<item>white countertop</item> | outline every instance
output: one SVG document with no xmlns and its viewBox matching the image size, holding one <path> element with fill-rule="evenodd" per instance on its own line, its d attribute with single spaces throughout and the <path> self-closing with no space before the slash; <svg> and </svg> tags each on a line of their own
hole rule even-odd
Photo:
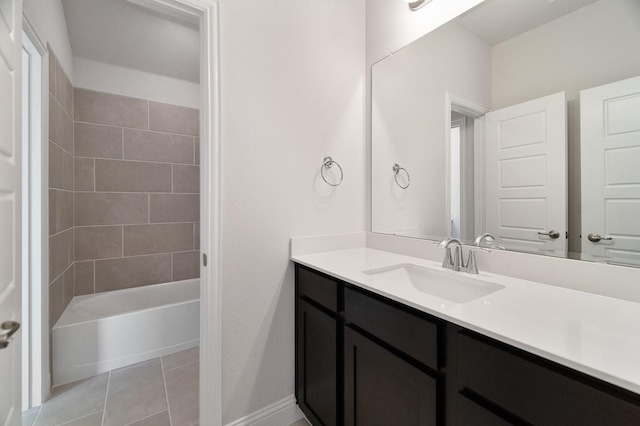
<svg viewBox="0 0 640 426">
<path fill-rule="evenodd" d="M 369 248 L 352 249 L 292 256 L 292 260 L 342 280 L 461 326 L 629 390 L 640 395 L 640 303 L 603 296 L 480 271 L 478 278 L 504 285 L 503 289 L 470 302 L 458 304 L 407 288 L 394 287 L 392 283 L 361 272 L 367 270 L 405 263 L 441 269 L 440 263 L 427 260 Z M 456 275 L 462 272 L 445 271 Z"/>
</svg>

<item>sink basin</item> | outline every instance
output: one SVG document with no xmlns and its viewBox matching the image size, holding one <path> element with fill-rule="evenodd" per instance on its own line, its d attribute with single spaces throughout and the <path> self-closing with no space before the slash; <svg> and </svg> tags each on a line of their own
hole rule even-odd
<svg viewBox="0 0 640 426">
<path fill-rule="evenodd" d="M 382 268 L 367 270 L 362 272 L 371 275 L 397 286 L 409 286 L 419 292 L 431 295 L 457 303 L 466 303 L 495 292 L 504 288 L 502 285 L 467 276 L 462 272 L 457 272 L 433 269 L 410 264 L 399 264 Z"/>
</svg>

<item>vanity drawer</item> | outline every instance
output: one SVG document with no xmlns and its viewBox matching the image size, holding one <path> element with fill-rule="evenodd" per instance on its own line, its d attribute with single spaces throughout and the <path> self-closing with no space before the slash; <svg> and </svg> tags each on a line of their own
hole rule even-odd
<svg viewBox="0 0 640 426">
<path fill-rule="evenodd" d="M 468 390 L 529 424 L 544 425 L 560 424 L 565 425 L 638 425 L 640 421 L 640 406 L 630 393 L 538 357 L 476 335 L 469 332 L 459 332 L 458 337 L 458 385 L 463 391 Z"/>
<path fill-rule="evenodd" d="M 345 288 L 345 319 L 347 324 L 351 323 L 424 364 L 434 370 L 438 370 L 438 350 L 437 346 L 438 330 L 437 324 L 417 315 L 350 288 Z"/>
<path fill-rule="evenodd" d="M 298 297 L 305 297 L 329 309 L 334 312 L 338 312 L 338 286 L 337 282 L 325 276 L 307 269 L 299 265 L 296 265 L 297 282 L 298 290 Z"/>
</svg>

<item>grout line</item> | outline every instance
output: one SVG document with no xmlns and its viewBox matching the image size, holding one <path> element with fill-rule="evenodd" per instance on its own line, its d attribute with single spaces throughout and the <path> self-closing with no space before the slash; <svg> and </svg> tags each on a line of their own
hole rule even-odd
<svg viewBox="0 0 640 426">
<path fill-rule="evenodd" d="M 125 255 L 125 240 L 124 229 L 124 225 L 121 225 L 122 239 L 122 256 L 124 259 Z"/>
<path fill-rule="evenodd" d="M 95 261 L 93 262 L 105 261 L 138 258 L 143 257 L 160 256 L 164 256 L 169 255 L 173 253 L 183 253 L 194 252 L 197 250 L 189 250 L 185 251 L 173 251 L 156 253 L 138 254 L 131 255 L 125 256 L 102 258 L 81 260 L 77 262 L 82 262 Z"/>
<path fill-rule="evenodd" d="M 105 399 L 103 407 L 103 414 L 101 422 L 101 425 L 105 423 L 104 422 L 106 415 L 106 408 L 108 395 L 110 383 L 111 375 L 111 371 L 109 371 L 108 379 L 105 394 Z"/>
<path fill-rule="evenodd" d="M 67 268 L 54 279 L 49 282 L 48 285 L 49 286 L 54 282 L 63 276 L 68 270 L 72 265 L 69 265 Z M 64 285 L 64 277 L 63 279 L 63 287 Z"/>
<path fill-rule="evenodd" d="M 172 163 L 171 168 L 171 193 L 174 193 L 174 166 Z"/>
<path fill-rule="evenodd" d="M 179 133 L 175 133 L 163 131 L 158 130 L 144 129 L 113 124 L 108 124 L 93 122 L 76 120 L 72 120 L 76 123 L 84 124 L 89 125 L 103 126 L 108 127 L 122 128 L 126 130 L 131 130 L 143 132 L 157 133 L 169 135 L 179 136 L 189 138 L 191 137 L 196 138 L 200 137 L 197 135 Z"/>
<path fill-rule="evenodd" d="M 151 224 L 150 213 L 151 213 L 150 198 L 151 193 L 147 193 L 148 199 L 148 212 L 147 223 L 150 224 Z"/>
<path fill-rule="evenodd" d="M 52 238 L 69 231 L 72 230 L 73 230 L 74 226 L 72 226 L 56 233 L 52 234 L 51 234 L 47 237 Z"/>
<path fill-rule="evenodd" d="M 166 369 L 167 370 L 162 370 L 168 372 L 176 369 L 188 366 L 199 363 L 200 362 L 199 358 L 198 360 L 190 362 Z"/>
<path fill-rule="evenodd" d="M 132 422 L 125 425 L 123 426 L 130 426 L 134 424 L 143 420 L 145 420 L 157 415 L 165 411 L 169 412 L 167 408 L 166 410 L 162 410 L 145 417 L 140 419 L 135 420 Z"/>
<path fill-rule="evenodd" d="M 96 179 L 97 181 L 96 174 L 96 161 L 94 157 L 93 159 L 93 191 L 91 192 L 97 192 L 97 186 Z"/>
<path fill-rule="evenodd" d="M 64 148 L 56 142 L 54 140 L 50 139 L 49 138 L 48 142 L 54 145 L 58 148 L 62 150 L 63 152 L 68 154 L 69 155 L 73 157 L 71 158 L 75 158 L 74 154 L 71 153 Z"/>
<path fill-rule="evenodd" d="M 170 424 L 171 426 L 173 422 L 172 418 L 169 403 L 169 399 L 167 390 L 165 373 L 164 368 L 162 357 L 160 357 L 161 367 L 163 379 L 163 383 L 164 387 L 166 400 L 167 404 L 167 411 L 169 416 Z"/>
<path fill-rule="evenodd" d="M 166 195 L 200 195 L 200 192 L 183 192 L 179 193 L 163 192 L 136 191 L 112 191 L 114 190 L 108 191 L 72 191 L 60 189 L 58 190 L 62 191 L 78 193 L 103 194 L 143 194 Z M 57 188 L 49 188 L 52 189 L 59 189 Z"/>
<path fill-rule="evenodd" d="M 94 160 L 111 161 L 142 163 L 160 164 L 169 165 L 195 166 L 199 166 L 199 165 L 191 163 L 176 162 L 166 161 L 159 161 L 139 159 L 121 158 L 100 157 L 94 156 L 85 156 L 79 155 L 77 156 L 73 156 L 73 158 L 93 158 Z M 65 150 L 69 155 L 69 153 Z"/>
<path fill-rule="evenodd" d="M 62 423 L 58 426 L 62 426 L 71 424 L 72 422 L 76 422 L 79 420 L 81 420 L 93 415 L 98 414 L 96 413 L 101 413 L 100 411 L 96 411 L 96 412 L 91 413 L 75 419 L 72 419 L 63 423 Z M 35 422 L 34 423 L 35 425 Z"/>
</svg>

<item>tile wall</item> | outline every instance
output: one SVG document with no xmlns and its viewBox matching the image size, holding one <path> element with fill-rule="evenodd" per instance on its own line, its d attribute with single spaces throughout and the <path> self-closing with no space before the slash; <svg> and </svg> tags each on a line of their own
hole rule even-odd
<svg viewBox="0 0 640 426">
<path fill-rule="evenodd" d="M 134 98 L 76 88 L 74 94 L 75 171 L 74 175 L 75 255 L 75 295 L 81 295 L 199 277 L 199 110 Z"/>
<path fill-rule="evenodd" d="M 74 251 L 73 182 L 74 178 L 73 161 L 73 88 L 66 74 L 58 62 L 50 47 L 49 49 L 49 140 L 48 144 L 49 192 L 49 321 L 51 329 L 75 294 L 74 283 Z"/>
<path fill-rule="evenodd" d="M 117 95 L 74 88 L 49 47 L 49 276 L 49 320 L 51 329 L 74 296 L 187 279 L 199 277 L 199 110 Z"/>
</svg>

